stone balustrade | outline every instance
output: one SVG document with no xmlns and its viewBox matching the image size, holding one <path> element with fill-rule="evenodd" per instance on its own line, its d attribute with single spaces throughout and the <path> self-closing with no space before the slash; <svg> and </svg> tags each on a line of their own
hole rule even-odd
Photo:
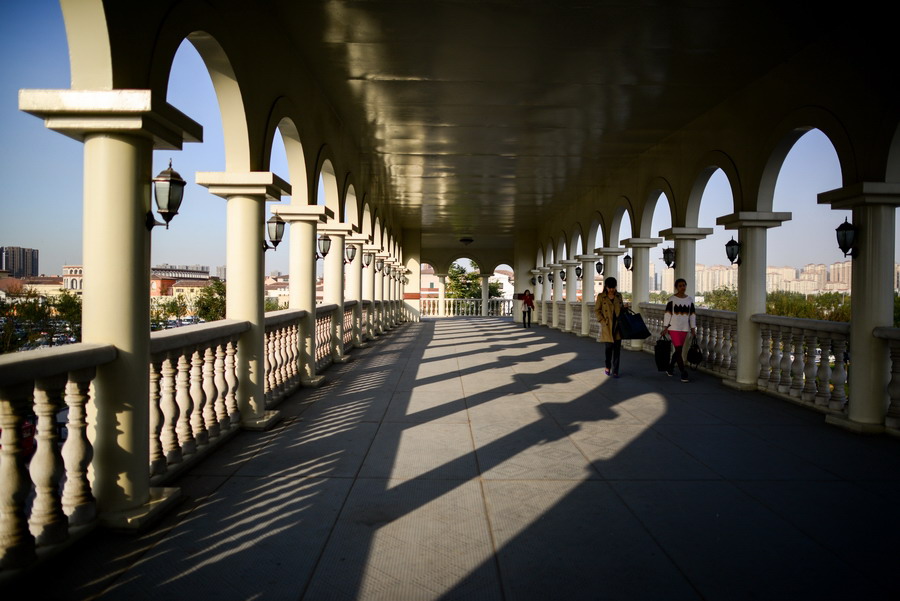
<svg viewBox="0 0 900 601">
<path fill-rule="evenodd" d="M 322 371 L 333 363 L 332 336 L 333 327 L 332 324 L 336 316 L 335 313 L 340 307 L 334 304 L 316 306 L 315 349 L 316 369 L 317 373 L 321 373 Z"/>
<path fill-rule="evenodd" d="M 213 322 L 151 333 L 150 342 L 149 389 L 150 447 L 149 468 L 152 484 L 157 485 L 166 482 L 208 452 L 240 426 L 240 416 L 236 396 L 238 381 L 237 357 L 238 337 L 251 327 L 248 321 L 222 320 Z"/>
<path fill-rule="evenodd" d="M 29 351 L 0 356 L 0 504 L 0 570 L 23 568 L 34 562 L 38 555 L 52 550 L 85 533 L 94 524 L 97 509 L 88 478 L 88 470 L 94 453 L 87 432 L 87 409 L 91 402 L 91 386 L 97 367 L 113 361 L 118 354 L 114 346 L 95 344 L 75 344 L 53 349 Z"/>
<path fill-rule="evenodd" d="M 891 363 L 891 376 L 888 386 L 888 392 L 890 400 L 884 426 L 894 434 L 900 434 L 900 328 L 878 327 L 873 330 L 873 336 L 886 341 L 889 348 Z"/>
<path fill-rule="evenodd" d="M 346 352 L 352 347 L 353 341 L 353 335 L 355 316 L 355 308 L 358 301 L 352 300 L 350 301 L 345 301 L 343 309 L 343 338 L 342 340 L 344 352 Z"/>
<path fill-rule="evenodd" d="M 761 350 L 759 359 L 760 369 L 758 380 L 758 388 L 778 393 L 825 411 L 842 412 L 848 400 L 846 389 L 848 374 L 849 338 L 850 326 L 849 322 L 835 322 L 757 314 L 750 318 L 760 326 Z"/>
<path fill-rule="evenodd" d="M 267 408 L 272 408 L 295 391 L 300 386 L 300 323 L 307 315 L 307 311 L 301 310 L 290 309 L 265 313 L 265 361 L 266 377 L 264 390 Z"/>
<path fill-rule="evenodd" d="M 482 298 L 469 298 L 465 299 L 455 298 L 448 298 L 444 299 L 445 308 L 443 314 L 440 310 L 440 299 L 428 298 L 421 301 L 422 315 L 427 317 L 452 316 L 482 316 Z M 515 304 L 514 299 L 492 298 L 488 300 L 488 315 L 496 317 L 512 317 Z"/>
<path fill-rule="evenodd" d="M 729 378 L 734 378 L 737 356 L 736 336 L 737 332 L 737 316 L 735 312 L 698 308 L 696 313 L 697 333 L 696 338 L 704 359 L 700 366 L 705 370 Z M 655 343 L 664 327 L 665 304 L 640 303 L 639 310 L 652 336 L 644 340 L 643 348 L 648 352 L 653 352 Z"/>
</svg>

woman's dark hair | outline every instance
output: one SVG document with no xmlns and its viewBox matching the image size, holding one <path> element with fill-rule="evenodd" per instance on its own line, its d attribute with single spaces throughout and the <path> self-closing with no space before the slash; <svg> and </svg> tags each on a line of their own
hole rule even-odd
<svg viewBox="0 0 900 601">
<path fill-rule="evenodd" d="M 612 277 L 607 277 L 604 281 L 604 285 L 601 294 L 606 294 L 608 288 L 617 288 L 617 282 L 616 278 Z"/>
<path fill-rule="evenodd" d="M 677 289 L 679 282 L 683 282 L 686 286 L 686 280 L 682 278 L 679 278 L 675 280 L 674 285 Z"/>
</svg>

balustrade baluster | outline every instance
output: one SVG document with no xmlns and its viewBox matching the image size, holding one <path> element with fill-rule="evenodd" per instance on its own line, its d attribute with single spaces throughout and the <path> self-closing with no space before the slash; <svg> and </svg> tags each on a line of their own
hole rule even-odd
<svg viewBox="0 0 900 601">
<path fill-rule="evenodd" d="M 216 413 L 216 404 L 218 393 L 215 381 L 215 362 L 216 364 L 215 352 L 212 346 L 206 346 L 203 357 L 203 366 L 202 370 L 203 382 L 203 388 L 206 401 L 204 405 L 203 416 L 209 439 L 217 438 L 220 434 L 219 422 Z"/>
<path fill-rule="evenodd" d="M 89 398 L 90 384 L 97 370 L 92 367 L 70 373 L 64 400 L 68 408 L 67 431 L 67 438 L 62 448 L 62 457 L 64 462 L 66 477 L 62 495 L 62 506 L 71 527 L 86 524 L 94 520 L 96 516 L 96 505 L 87 476 L 87 471 L 93 457 L 93 450 L 87 435 L 86 408 Z M 158 401 L 158 371 L 157 373 L 157 403 Z"/>
<path fill-rule="evenodd" d="M 778 386 L 777 391 L 781 393 L 788 393 L 790 389 L 792 376 L 791 369 L 793 361 L 793 347 L 791 337 L 791 329 L 787 326 L 782 333 L 781 339 L 782 341 L 782 350 L 781 359 L 779 367 L 781 374 L 781 378 Z"/>
<path fill-rule="evenodd" d="M 833 351 L 835 359 L 835 366 L 832 372 L 831 382 L 832 386 L 831 397 L 829 401 L 829 409 L 836 411 L 842 411 L 847 399 L 844 387 L 847 380 L 847 374 L 844 357 L 847 346 L 847 341 L 843 336 L 837 335 L 833 338 Z"/>
<path fill-rule="evenodd" d="M 714 360 L 712 364 L 715 371 L 721 372 L 724 358 L 724 353 L 723 349 L 724 343 L 724 332 L 720 318 L 713 318 L 712 323 L 712 330 L 714 338 L 714 346 L 713 348 Z"/>
<path fill-rule="evenodd" d="M 176 432 L 183 456 L 196 453 L 196 442 L 193 436 L 191 421 L 193 409 L 190 393 L 190 363 L 187 358 L 188 349 L 180 349 L 177 361 L 176 390 L 176 400 L 179 409 L 176 424 Z"/>
<path fill-rule="evenodd" d="M 814 331 L 806 330 L 804 333 L 804 384 L 800 396 L 801 400 L 810 403 L 814 401 L 816 394 L 816 375 L 817 367 L 815 361 L 815 350 L 817 346 L 817 335 Z"/>
<path fill-rule="evenodd" d="M 759 371 L 757 383 L 758 387 L 765 388 L 767 385 L 770 373 L 771 346 L 772 342 L 771 326 L 762 322 L 760 325 L 761 347 L 761 351 L 759 357 Z"/>
<path fill-rule="evenodd" d="M 890 401 L 885 421 L 885 425 L 890 428 L 900 428 L 900 341 L 890 340 L 889 345 L 891 361 L 891 377 L 888 386 L 889 397 Z"/>
<path fill-rule="evenodd" d="M 193 438 L 198 445 L 206 445 L 209 441 L 209 435 L 206 429 L 205 418 L 205 409 L 208 402 L 203 387 L 203 369 L 204 361 L 199 348 L 195 349 L 191 357 L 190 380 L 190 396 L 193 407 L 190 422 L 192 430 Z"/>
<path fill-rule="evenodd" d="M 163 415 L 163 420 L 160 438 L 167 465 L 182 462 L 182 452 L 177 440 L 176 426 L 179 415 L 179 409 L 176 399 L 176 388 L 175 379 L 176 369 L 172 366 L 173 361 L 171 355 L 167 355 L 162 363 L 161 376 L 161 394 L 160 405 Z"/>
<path fill-rule="evenodd" d="M 231 422 L 228 415 L 227 402 L 227 396 L 229 385 L 225 376 L 226 342 L 221 342 L 216 346 L 215 371 L 215 382 L 217 391 L 215 403 L 215 410 L 221 432 L 229 429 Z"/>
<path fill-rule="evenodd" d="M 231 424 L 236 425 L 240 423 L 240 413 L 236 398 L 236 394 L 238 383 L 238 379 L 236 358 L 237 348 L 237 339 L 232 339 L 228 341 L 226 348 L 225 369 L 225 379 L 228 385 L 225 401 Z"/>
<path fill-rule="evenodd" d="M 772 350 L 770 362 L 770 373 L 767 387 L 770 390 L 777 390 L 781 379 L 781 368 L 782 350 L 781 346 L 782 336 L 782 332 L 780 326 L 772 326 Z"/>
<path fill-rule="evenodd" d="M 805 353 L 803 347 L 803 331 L 799 328 L 791 328 L 791 333 L 793 352 L 793 359 L 791 363 L 791 380 L 789 392 L 790 396 L 796 398 L 800 398 L 803 387 L 803 377 L 805 365 L 804 366 Z"/>
<path fill-rule="evenodd" d="M 167 464 L 161 440 L 164 420 L 161 405 L 161 376 L 163 361 L 163 357 L 152 358 L 149 367 L 149 457 L 150 463 L 149 468 L 151 476 L 165 473 Z"/>
<path fill-rule="evenodd" d="M 285 323 L 280 326 L 278 330 L 277 362 L 278 366 L 276 379 L 278 387 L 278 398 L 282 399 L 286 396 L 289 379 L 287 357 L 287 342 L 290 324 Z"/>
<path fill-rule="evenodd" d="M 720 318 L 720 323 L 722 342 L 721 372 L 727 376 L 732 363 L 732 356 L 731 325 L 729 321 Z"/>
<path fill-rule="evenodd" d="M 29 530 L 25 510 L 25 505 L 31 483 L 25 463 L 22 435 L 24 418 L 31 404 L 33 385 L 28 384 L 0 387 L 0 471 L 0 569 L 24 567 L 35 559 L 35 540 Z"/>
<path fill-rule="evenodd" d="M 822 407 L 828 407 L 831 395 L 831 389 L 830 385 L 832 373 L 829 357 L 833 351 L 833 343 L 832 338 L 824 337 L 819 339 L 820 351 L 820 358 L 816 378 L 817 391 L 815 397 L 815 405 Z"/>
<path fill-rule="evenodd" d="M 57 442 L 59 437 L 56 415 L 63 404 L 63 392 L 67 382 L 66 374 L 40 379 L 35 382 L 34 393 L 34 411 L 37 417 L 36 451 L 30 462 L 30 473 L 34 488 L 35 497 L 32 503 L 29 525 L 37 545 L 45 545 L 59 543 L 68 538 L 68 522 L 62 508 L 59 483 L 63 470 L 62 463 Z"/>
<path fill-rule="evenodd" d="M 290 385 L 291 389 L 295 389 L 299 384 L 299 346 L 300 342 L 299 337 L 299 326 L 296 321 L 291 325 L 288 343 L 288 361 Z M 360 327 L 365 327 L 367 323 L 363 323 Z"/>
<path fill-rule="evenodd" d="M 264 333 L 263 365 L 264 364 L 263 378 L 264 398 L 270 402 L 273 400 L 273 387 L 275 378 L 274 374 L 272 357 L 273 335 L 273 331 L 268 331 Z"/>
</svg>

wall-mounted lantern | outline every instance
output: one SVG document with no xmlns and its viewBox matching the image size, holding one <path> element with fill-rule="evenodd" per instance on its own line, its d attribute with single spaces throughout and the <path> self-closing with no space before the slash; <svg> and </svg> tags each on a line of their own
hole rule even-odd
<svg viewBox="0 0 900 601">
<path fill-rule="evenodd" d="M 836 233 L 838 245 L 845 257 L 849 255 L 854 258 L 858 255 L 858 250 L 856 247 L 856 239 L 857 229 L 854 225 L 849 223 L 845 217 L 845 222 L 839 225 L 836 229 Z"/>
<path fill-rule="evenodd" d="M 277 215 L 272 215 L 267 222 L 267 231 L 271 246 L 263 239 L 262 248 L 264 252 L 268 250 L 275 250 L 279 243 L 282 241 L 285 227 L 285 221 Z"/>
<path fill-rule="evenodd" d="M 675 257 L 676 255 L 674 247 L 669 247 L 662 250 L 663 260 L 667 267 L 668 268 L 674 268 L 675 264 Z"/>
<path fill-rule="evenodd" d="M 186 182 L 179 174 L 172 169 L 172 162 L 170 158 L 168 169 L 162 171 L 153 179 L 154 185 L 154 194 L 158 211 L 164 222 L 155 221 L 152 211 L 148 211 L 145 223 L 148 231 L 157 225 L 165 225 L 167 230 L 169 223 L 177 213 L 183 199 L 183 195 Z"/>
<path fill-rule="evenodd" d="M 730 241 L 725 244 L 725 248 L 727 257 L 732 265 L 735 264 L 740 265 L 741 263 L 740 254 L 741 246 L 739 242 L 735 241 L 732 236 Z"/>
</svg>

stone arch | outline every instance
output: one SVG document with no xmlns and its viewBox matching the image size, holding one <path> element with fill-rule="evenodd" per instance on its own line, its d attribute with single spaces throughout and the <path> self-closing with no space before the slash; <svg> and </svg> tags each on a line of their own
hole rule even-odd
<svg viewBox="0 0 900 601">
<path fill-rule="evenodd" d="M 115 88 L 114 84 L 111 43 L 109 37 L 105 11 L 102 0 L 85 0 L 81 2 L 62 2 L 61 6 L 65 25 L 69 52 L 71 83 L 72 89 L 109 90 Z"/>
<path fill-rule="evenodd" d="M 671 185 L 665 178 L 659 177 L 654 177 L 649 184 L 644 197 L 644 202 L 637 227 L 632 222 L 632 235 L 636 237 L 648 238 L 653 236 L 652 227 L 652 222 L 660 196 L 665 195 L 667 200 L 673 227 L 676 225 L 676 212 L 675 197 L 673 189 Z M 636 211 L 633 218 L 637 218 Z"/>
<path fill-rule="evenodd" d="M 687 227 L 698 227 L 701 200 L 710 178 L 716 170 L 721 169 L 728 180 L 733 199 L 733 211 L 738 212 L 743 205 L 742 186 L 737 167 L 729 155 L 721 151 L 711 151 L 702 157 L 694 171 L 695 175 L 687 201 L 683 225 Z"/>
<path fill-rule="evenodd" d="M 308 180 L 306 157 L 298 128 L 292 115 L 296 114 L 291 103 L 287 98 L 281 97 L 276 101 L 270 114 L 270 121 L 267 128 L 265 157 L 270 157 L 276 129 L 280 133 L 284 144 L 288 167 L 287 179 L 292 185 L 291 205 L 309 205 L 309 188 L 306 184 Z M 263 169 L 270 169 L 268 164 L 264 162 Z"/>
<path fill-rule="evenodd" d="M 799 138 L 812 129 L 818 129 L 828 138 L 837 155 L 841 170 L 842 181 L 845 186 L 858 181 L 859 174 L 851 141 L 846 129 L 834 114 L 821 107 L 805 107 L 793 112 L 775 127 L 766 148 L 766 159 L 760 179 L 758 192 L 755 206 L 746 207 L 746 210 L 767 212 L 773 210 L 775 186 L 785 158 Z M 753 199 L 747 198 L 748 203 L 754 203 Z"/>
<path fill-rule="evenodd" d="M 889 147 L 885 170 L 885 181 L 897 183 L 900 182 L 900 123 L 895 125 L 893 136 Z"/>
<path fill-rule="evenodd" d="M 354 186 L 353 184 L 349 184 L 344 195 L 344 212 L 342 221 L 355 226 L 355 230 L 360 228 L 359 204 Z"/>
<path fill-rule="evenodd" d="M 322 190 L 324 194 L 324 205 L 334 213 L 334 219 L 340 222 L 342 217 L 340 191 L 338 182 L 332 162 L 329 158 L 324 158 L 324 152 L 320 152 L 318 161 L 314 186 L 316 190 L 315 198 L 318 199 L 318 188 L 320 179 L 322 184 Z"/>
<path fill-rule="evenodd" d="M 565 260 L 569 258 L 568 251 L 568 236 L 564 230 L 559 233 L 554 246 L 555 251 L 554 258 L 554 263 L 558 263 L 562 260 Z"/>
<path fill-rule="evenodd" d="M 584 253 L 586 248 L 583 228 L 580 222 L 575 222 L 572 227 L 572 233 L 568 243 L 569 247 L 567 257 L 573 260 L 575 256 Z M 580 243 L 581 250 L 579 253 L 579 244 Z"/>
<path fill-rule="evenodd" d="M 587 237 L 585 243 L 585 252 L 590 254 L 595 252 L 595 249 L 603 246 L 604 242 L 603 238 L 604 224 L 603 215 L 599 212 L 594 212 L 592 216 L 592 220 L 589 227 Z"/>
<path fill-rule="evenodd" d="M 621 241 L 620 231 L 623 218 L 627 215 L 631 227 L 632 235 L 635 231 L 634 216 L 634 210 L 631 203 L 627 197 L 622 196 L 617 199 L 612 208 L 612 215 L 608 226 L 609 230 L 608 234 L 603 238 L 613 247 L 617 247 Z"/>
</svg>

